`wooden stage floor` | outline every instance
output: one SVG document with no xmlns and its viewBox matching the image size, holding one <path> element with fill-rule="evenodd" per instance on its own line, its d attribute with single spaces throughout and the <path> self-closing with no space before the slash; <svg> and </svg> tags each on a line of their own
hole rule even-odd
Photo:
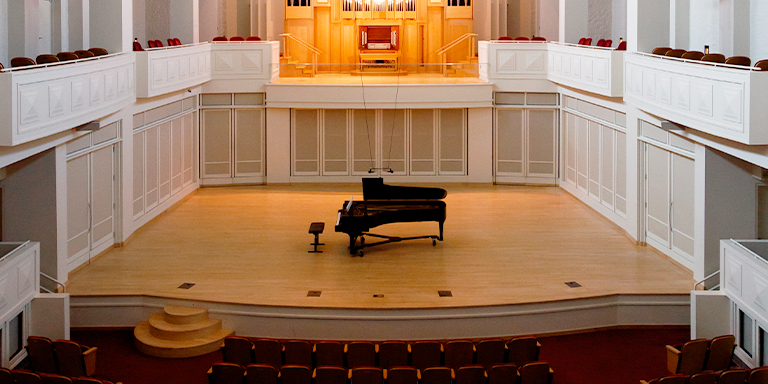
<svg viewBox="0 0 768 384">
<path fill-rule="evenodd" d="M 466 76 L 452 75 L 448 76 L 437 73 L 411 73 L 398 75 L 396 74 L 385 74 L 369 73 L 361 75 L 359 74 L 324 74 L 320 73 L 312 77 L 300 77 L 282 76 L 272 82 L 272 84 L 294 84 L 309 85 L 326 84 L 349 85 L 393 85 L 398 84 L 402 85 L 415 84 L 421 85 L 428 84 L 483 84 L 488 83 L 476 76 Z"/>
<path fill-rule="evenodd" d="M 74 296 L 140 295 L 227 303 L 314 308 L 390 309 L 395 308 L 453 308 L 549 302 L 621 294 L 658 295 L 686 295 L 694 283 L 691 272 L 648 247 L 637 246 L 619 228 L 560 188 L 454 184 L 447 185 L 445 239 L 434 247 L 427 239 L 368 248 L 363 258 L 349 255 L 347 234 L 333 232 L 338 210 L 348 197 L 363 198 L 360 184 L 296 184 L 289 186 L 267 186 L 203 188 L 138 230 L 123 247 L 111 250 L 70 276 L 67 291 Z M 438 233 L 437 223 L 399 223 L 375 228 L 375 233 L 407 236 Z M 324 253 L 308 253 L 313 236 L 308 233 L 309 224 L 321 220 L 327 225 L 320 239 Z M 438 297 L 438 290 L 452 290 L 452 297 Z M 564 282 L 577 281 L 582 288 L 569 288 Z M 307 297 L 307 291 L 322 291 L 321 297 Z M 183 283 L 195 283 L 190 290 L 176 288 Z"/>
</svg>

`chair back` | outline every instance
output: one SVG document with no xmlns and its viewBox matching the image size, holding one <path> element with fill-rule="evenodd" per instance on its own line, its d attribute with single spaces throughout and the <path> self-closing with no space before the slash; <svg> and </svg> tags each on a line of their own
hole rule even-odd
<svg viewBox="0 0 768 384">
<path fill-rule="evenodd" d="M 529 38 L 525 36 L 519 36 L 514 39 L 514 40 L 519 41 L 529 41 Z"/>
<path fill-rule="evenodd" d="M 612 47 L 612 41 L 611 39 L 607 39 L 604 43 L 604 45 L 603 46 L 608 48 Z"/>
<path fill-rule="evenodd" d="M 546 38 L 538 36 L 535 36 L 530 40 L 535 41 L 547 41 Z"/>
<path fill-rule="evenodd" d="M 112 384 L 111 382 L 107 382 L 103 380 L 98 379 L 89 377 L 78 377 L 71 380 L 73 380 L 73 384 L 108 384 L 106 383 Z"/>
<path fill-rule="evenodd" d="M 283 355 L 286 365 L 303 365 L 308 367 L 312 367 L 312 346 L 309 342 L 302 340 L 289 340 L 283 342 Z"/>
<path fill-rule="evenodd" d="M 506 36 L 502 36 L 497 39 L 500 41 L 508 41 L 515 40 L 512 37 Z"/>
<path fill-rule="evenodd" d="M 30 58 L 24 57 L 16 57 L 11 60 L 11 67 L 14 68 L 18 67 L 31 66 L 35 65 L 35 61 Z"/>
<path fill-rule="evenodd" d="M 600 47 L 604 47 L 603 46 L 605 42 L 605 39 L 601 39 L 603 38 L 599 39 L 597 43 L 596 42 L 596 46 Z"/>
<path fill-rule="evenodd" d="M 473 364 L 474 347 L 471 341 L 465 340 L 453 340 L 447 342 L 444 346 L 445 362 L 445 366 L 452 368 L 456 371 L 460 367 Z"/>
<path fill-rule="evenodd" d="M 92 52 L 85 50 L 78 50 L 74 53 L 77 54 L 79 58 L 88 58 L 95 57 L 95 56 Z"/>
<path fill-rule="evenodd" d="M 208 374 L 208 378 L 209 384 L 220 384 L 243 383 L 245 370 L 240 364 L 223 362 L 214 364 Z"/>
<path fill-rule="evenodd" d="M 383 372 L 381 368 L 375 367 L 355 367 L 350 370 L 350 384 L 383 384 Z"/>
<path fill-rule="evenodd" d="M 521 367 L 527 363 L 534 362 L 538 360 L 540 348 L 541 347 L 535 337 L 528 336 L 526 337 L 520 337 L 510 340 L 507 344 L 508 356 L 507 361 Z"/>
<path fill-rule="evenodd" d="M 760 68 L 761 71 L 768 71 L 768 60 L 761 60 L 756 63 L 755 62 L 755 67 Z"/>
<path fill-rule="evenodd" d="M 387 375 L 387 384 L 418 384 L 418 373 L 417 369 L 413 367 L 403 366 L 396 366 L 388 368 Z"/>
<path fill-rule="evenodd" d="M 584 45 L 588 45 L 587 46 L 591 45 L 592 42 L 592 38 L 585 38 Z"/>
<path fill-rule="evenodd" d="M 681 49 L 672 49 L 668 51 L 667 51 L 664 56 L 668 57 L 681 58 L 686 52 L 685 50 Z"/>
<path fill-rule="evenodd" d="M 505 351 L 505 345 L 503 340 L 499 339 L 490 339 L 486 340 L 482 340 L 475 345 L 476 355 L 476 363 L 482 365 L 487 371 L 491 366 L 504 363 Z"/>
<path fill-rule="evenodd" d="M 659 378 L 658 384 L 687 384 L 688 380 L 688 376 L 684 375 L 675 375 L 673 376 L 667 376 L 660 379 Z"/>
<path fill-rule="evenodd" d="M 54 342 L 54 347 L 59 369 L 58 373 L 69 377 L 88 376 L 86 372 L 85 365 L 83 358 L 81 346 L 76 342 L 68 340 L 58 340 Z"/>
<path fill-rule="evenodd" d="M 229 336 L 224 338 L 223 358 L 225 362 L 234 363 L 242 366 L 246 366 L 254 362 L 253 359 L 253 353 L 254 347 L 250 340 L 246 338 L 237 336 Z"/>
<path fill-rule="evenodd" d="M 732 370 L 728 370 L 721 373 L 718 379 L 718 384 L 744 384 L 748 378 L 750 373 L 749 370 L 743 369 L 736 369 Z"/>
<path fill-rule="evenodd" d="M 339 366 L 318 366 L 315 370 L 313 374 L 314 384 L 347 384 L 347 371 L 343 368 Z M 281 383 L 285 384 L 285 382 Z"/>
<path fill-rule="evenodd" d="M 40 373 L 41 378 L 42 380 L 42 384 L 73 384 L 73 380 L 70 378 L 62 375 L 46 373 Z"/>
<path fill-rule="evenodd" d="M 246 384 L 278 384 L 278 370 L 273 366 L 266 364 L 249 364 L 246 368 L 245 374 L 246 380 Z"/>
<path fill-rule="evenodd" d="M 91 52 L 96 56 L 101 56 L 108 55 L 108 51 L 106 49 L 100 48 L 91 48 L 87 50 Z"/>
<path fill-rule="evenodd" d="M 453 378 L 453 370 L 448 367 L 444 367 L 436 366 L 424 369 L 421 373 L 421 380 L 420 384 L 452 384 Z"/>
<path fill-rule="evenodd" d="M 705 62 L 724 63 L 725 63 L 726 59 L 724 55 L 715 53 L 716 54 L 708 54 L 704 55 L 701 59 L 701 61 Z"/>
<path fill-rule="evenodd" d="M 218 37 L 214 37 L 212 41 L 227 41 L 229 40 L 225 37 L 223 36 L 216 36 Z"/>
<path fill-rule="evenodd" d="M 36 57 L 36 63 L 38 64 L 42 64 L 55 63 L 60 61 L 57 56 L 49 54 L 41 54 Z"/>
<path fill-rule="evenodd" d="M 705 367 L 706 370 L 719 371 L 723 371 L 730 368 L 734 350 L 735 348 L 735 335 L 724 335 L 712 339 L 709 345 L 708 358 Z"/>
<path fill-rule="evenodd" d="M 141 45 L 138 41 L 134 41 L 133 44 L 133 51 L 144 51 L 143 47 Z"/>
<path fill-rule="evenodd" d="M 436 341 L 419 341 L 411 344 L 411 352 L 412 366 L 422 371 L 423 371 L 427 368 L 441 366 L 442 347 L 440 343 Z"/>
<path fill-rule="evenodd" d="M 747 381 L 748 384 L 764 384 L 768 383 L 768 366 L 764 366 L 762 367 L 753 369 L 750 373 L 749 377 Z"/>
<path fill-rule="evenodd" d="M 1 70 L 5 68 L 1 62 L 0 65 L 0 70 Z"/>
<path fill-rule="evenodd" d="M 485 384 L 485 368 L 481 365 L 466 365 L 468 366 L 463 366 L 455 370 L 455 384 Z"/>
<path fill-rule="evenodd" d="M 286 365 L 281 367 L 280 374 L 280 384 L 311 384 L 312 380 L 312 373 L 309 367 L 305 366 L 297 365 Z"/>
<path fill-rule="evenodd" d="M 344 347 L 341 343 L 334 341 L 322 341 L 315 343 L 314 347 L 315 363 L 316 366 L 344 366 Z"/>
<path fill-rule="evenodd" d="M 488 384 L 508 384 L 515 383 L 517 379 L 517 366 L 512 363 L 506 363 L 504 364 L 499 364 L 492 366 L 487 370 L 487 374 Z"/>
<path fill-rule="evenodd" d="M 549 365 L 545 362 L 534 362 L 523 365 L 518 372 L 519 384 L 550 384 L 552 381 L 552 374 Z"/>
<path fill-rule="evenodd" d="M 579 45 L 583 45 L 585 43 L 586 39 L 587 38 L 580 38 L 578 42 Z"/>
<path fill-rule="evenodd" d="M 687 342 L 683 345 L 680 351 L 681 353 L 678 363 L 677 372 L 679 374 L 689 375 L 700 372 L 705 369 L 704 368 L 709 341 L 705 339 L 698 339 Z"/>
<path fill-rule="evenodd" d="M 173 38 L 175 45 L 178 46 L 182 45 L 182 44 L 179 38 Z"/>
<path fill-rule="evenodd" d="M 627 46 L 627 45 L 626 41 L 621 41 L 623 42 L 620 42 L 617 48 L 618 51 L 625 51 Z"/>
<path fill-rule="evenodd" d="M 156 40 L 154 40 L 156 47 L 164 47 L 163 42 L 158 39 Z"/>
<path fill-rule="evenodd" d="M 735 56 L 728 58 L 725 62 L 725 64 L 735 65 L 746 66 L 751 66 L 751 60 L 749 57 L 743 56 Z"/>
<path fill-rule="evenodd" d="M 384 369 L 389 369 L 395 366 L 408 366 L 408 347 L 407 343 L 400 341 L 386 341 L 379 344 L 379 366 Z"/>
<path fill-rule="evenodd" d="M 79 56 L 73 52 L 60 52 L 56 55 L 60 62 L 61 61 L 65 61 L 78 60 Z"/>
<path fill-rule="evenodd" d="M 715 384 L 717 381 L 719 375 L 713 371 L 704 371 L 690 376 L 688 384 Z"/>
<path fill-rule="evenodd" d="M 170 46 L 174 46 L 176 45 L 174 40 L 172 38 L 168 38 L 167 41 L 169 48 Z"/>
<path fill-rule="evenodd" d="M 246 41 L 261 41 L 262 39 L 260 37 L 256 36 L 250 36 L 246 38 Z"/>
<path fill-rule="evenodd" d="M 16 384 L 42 384 L 42 379 L 40 375 L 34 372 L 29 371 L 25 370 L 13 370 L 13 377 Z"/>
<path fill-rule="evenodd" d="M 58 371 L 55 356 L 53 342 L 48 338 L 36 336 L 29 336 L 27 342 L 27 346 L 26 346 L 29 358 L 29 363 L 28 368 L 33 371 L 37 372 L 52 373 L 57 373 Z"/>
<path fill-rule="evenodd" d="M 0 367 L 0 384 L 13 384 L 14 380 L 13 375 L 10 369 L 6 368 Z M 417 383 L 413 383 L 411 384 L 415 384 Z M 404 384 L 406 383 L 401 383 Z"/>
<path fill-rule="evenodd" d="M 153 40 L 148 40 L 148 47 L 151 48 L 155 48 L 157 47 L 155 41 Z"/>
<path fill-rule="evenodd" d="M 267 364 L 279 369 L 282 365 L 282 346 L 277 340 L 271 339 L 257 339 L 253 341 L 254 350 L 253 354 L 254 358 L 253 362 L 259 364 Z"/>
<path fill-rule="evenodd" d="M 652 50 L 652 54 L 657 55 L 664 55 L 669 51 L 673 49 L 669 47 L 668 47 L 657 47 Z"/>
<path fill-rule="evenodd" d="M 376 366 L 376 352 L 375 345 L 371 342 L 350 342 L 345 347 L 345 351 L 347 358 L 347 368 L 364 367 L 371 367 Z"/>
<path fill-rule="evenodd" d="M 232 36 L 234 37 L 230 37 L 229 41 L 245 41 L 245 39 L 243 37 L 239 36 Z"/>
<path fill-rule="evenodd" d="M 681 58 L 691 60 L 701 60 L 701 59 L 704 55 L 704 53 L 699 51 L 688 51 L 681 56 Z"/>
</svg>

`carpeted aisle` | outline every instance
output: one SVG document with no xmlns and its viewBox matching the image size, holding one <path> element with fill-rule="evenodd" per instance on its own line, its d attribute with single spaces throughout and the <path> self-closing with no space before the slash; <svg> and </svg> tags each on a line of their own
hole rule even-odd
<svg viewBox="0 0 768 384">
<path fill-rule="evenodd" d="M 539 337 L 542 347 L 540 360 L 549 362 L 555 372 L 554 384 L 638 384 L 640 379 L 658 378 L 667 374 L 665 345 L 689 341 L 689 329 L 676 327 L 661 329 L 634 329 L 603 331 L 563 336 Z M 166 359 L 150 357 L 142 354 L 133 347 L 133 331 L 71 331 L 71 339 L 86 345 L 99 347 L 96 377 L 126 384 L 207 384 L 206 372 L 213 363 L 222 361 L 222 353 L 217 351 L 200 357 L 181 359 Z"/>
</svg>

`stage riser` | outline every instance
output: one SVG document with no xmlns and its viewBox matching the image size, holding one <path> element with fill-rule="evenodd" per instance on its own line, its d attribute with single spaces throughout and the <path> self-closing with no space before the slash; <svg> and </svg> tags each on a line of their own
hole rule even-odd
<svg viewBox="0 0 768 384">
<path fill-rule="evenodd" d="M 72 297 L 71 310 L 71 324 L 73 328 L 112 327 L 132 327 L 167 305 L 183 305 L 209 308 L 211 318 L 222 319 L 224 327 L 235 330 L 237 335 L 259 337 L 313 339 L 355 340 L 479 338 L 528 334 L 541 334 L 585 330 L 618 326 L 688 325 L 690 321 L 690 295 L 620 295 L 549 303 L 470 308 L 408 309 L 399 310 L 266 307 L 193 301 L 151 297 Z"/>
</svg>

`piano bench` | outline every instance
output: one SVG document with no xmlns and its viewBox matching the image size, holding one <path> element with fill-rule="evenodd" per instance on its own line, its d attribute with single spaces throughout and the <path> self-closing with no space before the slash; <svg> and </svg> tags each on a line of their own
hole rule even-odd
<svg viewBox="0 0 768 384">
<path fill-rule="evenodd" d="M 309 233 L 314 235 L 314 243 L 309 244 L 314 246 L 314 250 L 307 251 L 310 253 L 321 253 L 324 251 L 319 251 L 317 248 L 318 245 L 324 245 L 324 243 L 319 243 L 319 235 L 323 232 L 324 228 L 324 222 L 314 222 L 310 224 Z"/>
</svg>

